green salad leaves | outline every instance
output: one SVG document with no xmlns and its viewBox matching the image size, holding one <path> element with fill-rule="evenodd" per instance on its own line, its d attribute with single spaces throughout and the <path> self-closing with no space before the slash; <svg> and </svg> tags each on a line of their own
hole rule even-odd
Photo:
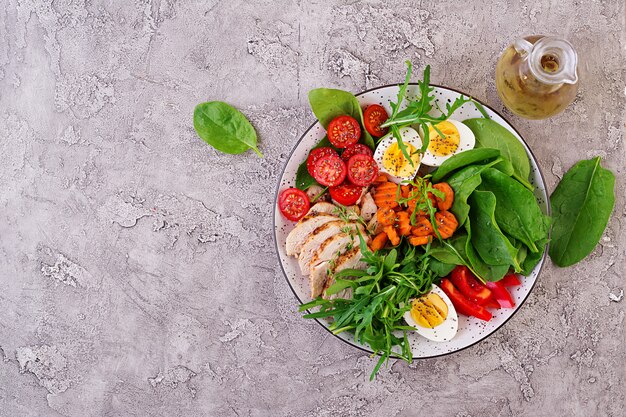
<svg viewBox="0 0 626 417">
<path fill-rule="evenodd" d="M 412 352 L 407 337 L 407 331 L 414 331 L 413 327 L 406 325 L 403 319 L 404 313 L 411 309 L 411 300 L 429 291 L 438 275 L 428 266 L 431 258 L 406 242 L 398 248 L 373 253 L 367 246 L 362 236 L 359 236 L 362 259 L 369 267 L 365 270 L 345 270 L 335 275 L 336 281 L 327 291 L 330 296 L 350 287 L 353 296 L 347 300 L 342 298 L 327 300 L 320 297 L 300 307 L 300 312 L 319 307 L 319 311 L 304 315 L 305 318 L 333 318 L 329 328 L 336 335 L 346 331 L 354 332 L 354 340 L 361 344 L 367 343 L 380 357 L 370 376 L 370 381 L 374 378 L 382 365 L 391 358 L 399 358 L 412 363 Z"/>
<path fill-rule="evenodd" d="M 198 135 L 206 142 L 219 151 L 230 154 L 239 154 L 251 149 L 260 157 L 264 157 L 257 147 L 257 136 L 253 127 L 244 115 L 238 110 L 226 103 L 219 101 L 212 101 L 199 104 L 195 107 L 193 120 L 195 129 Z"/>
</svg>

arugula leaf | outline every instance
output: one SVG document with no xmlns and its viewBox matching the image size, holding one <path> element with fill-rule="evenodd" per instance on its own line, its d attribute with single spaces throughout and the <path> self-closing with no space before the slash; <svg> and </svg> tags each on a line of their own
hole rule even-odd
<svg viewBox="0 0 626 417">
<path fill-rule="evenodd" d="M 352 332 L 356 341 L 362 344 L 368 344 L 375 353 L 381 355 L 371 375 L 373 379 L 381 366 L 391 358 L 399 358 L 409 362 L 413 359 L 405 330 L 414 330 L 403 322 L 403 314 L 410 309 L 410 300 L 430 291 L 433 281 L 438 278 L 436 274 L 429 266 L 429 257 L 423 254 L 419 255 L 413 246 L 406 244 L 388 251 L 382 250 L 374 253 L 369 250 L 359 230 L 360 247 L 362 254 L 362 260 L 368 264 L 367 271 L 342 271 L 335 276 L 336 282 L 327 290 L 328 294 L 336 293 L 348 287 L 353 288 L 353 297 L 349 299 L 338 299 L 326 300 L 319 298 L 300 307 L 301 311 L 319 307 L 319 311 L 306 314 L 305 318 L 329 318 L 333 321 L 328 327 L 335 335 L 347 331 Z M 342 279 L 343 276 L 358 276 L 355 280 Z M 399 337 L 394 333 L 403 331 L 403 337 Z"/>
</svg>

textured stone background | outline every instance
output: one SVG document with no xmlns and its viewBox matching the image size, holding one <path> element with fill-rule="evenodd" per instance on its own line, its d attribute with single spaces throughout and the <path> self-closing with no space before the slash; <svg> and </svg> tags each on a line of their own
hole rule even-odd
<svg viewBox="0 0 626 417">
<path fill-rule="evenodd" d="M 623 300 L 626 240 L 624 113 L 625 104 L 626 12 L 623 0 L 577 1 L 434 1 L 202 1 L 1 0 L 0 13 L 0 416 L 422 416 L 625 416 L 626 357 Z M 466 91 L 502 110 L 494 88 L 493 71 L 499 52 L 517 35 L 552 32 L 569 38 L 580 51 L 582 81 L 579 96 L 567 112 L 548 121 L 530 122 L 508 115 L 535 151 L 551 188 L 575 161 L 600 154 L 617 175 L 617 205 L 606 233 L 594 254 L 574 268 L 560 269 L 548 264 L 526 305 L 496 336 L 458 354 L 412 364 L 395 363 L 371 383 L 367 380 L 373 361 L 298 316 L 294 299 L 278 267 L 271 239 L 272 192 L 287 154 L 313 118 L 307 106 L 306 91 L 317 86 L 332 86 L 355 91 L 402 80 L 408 58 L 421 70 L 427 62 L 433 66 L 433 81 Z M 249 152 L 238 157 L 219 154 L 196 137 L 190 120 L 195 103 L 220 99 L 238 106 L 256 125 L 264 160 Z"/>
</svg>

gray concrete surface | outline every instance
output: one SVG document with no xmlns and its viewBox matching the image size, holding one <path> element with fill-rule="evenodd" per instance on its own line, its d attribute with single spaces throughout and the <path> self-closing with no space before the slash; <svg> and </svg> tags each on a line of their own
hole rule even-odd
<svg viewBox="0 0 626 417">
<path fill-rule="evenodd" d="M 626 11 L 623 1 L 432 1 L 200 1 L 2 0 L 0 10 L 0 393 L 0 416 L 364 416 L 625 416 L 626 354 L 624 324 L 625 248 L 625 105 Z M 466 91 L 502 110 L 494 88 L 493 71 L 499 52 L 517 35 L 554 32 L 571 40 L 580 51 L 582 83 L 577 100 L 564 114 L 547 121 L 529 122 L 507 114 L 534 149 L 551 189 L 575 161 L 600 154 L 617 175 L 617 205 L 602 243 L 586 261 L 565 270 L 548 264 L 528 302 L 503 330 L 483 343 L 454 355 L 412 364 L 394 363 L 373 382 L 367 380 L 373 361 L 299 316 L 294 299 L 278 267 L 271 238 L 272 192 L 285 159 L 298 137 L 313 120 L 306 101 L 307 90 L 323 85 L 355 91 L 402 80 L 408 58 L 421 70 L 426 63 L 433 66 L 433 81 Z M 221 155 L 196 137 L 191 120 L 194 105 L 205 100 L 225 100 L 239 107 L 255 125 L 265 157 Z"/>
</svg>

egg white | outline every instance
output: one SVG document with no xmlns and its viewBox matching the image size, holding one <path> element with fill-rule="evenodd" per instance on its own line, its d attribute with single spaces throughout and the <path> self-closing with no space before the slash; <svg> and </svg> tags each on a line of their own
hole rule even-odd
<svg viewBox="0 0 626 417">
<path fill-rule="evenodd" d="M 440 342 L 446 342 L 452 339 L 456 335 L 458 328 L 458 315 L 451 301 L 441 288 L 433 284 L 431 292 L 439 295 L 448 306 L 448 313 L 446 318 L 443 323 L 433 328 L 424 327 L 415 322 L 411 315 L 410 309 L 404 315 L 404 319 L 407 323 L 409 325 L 416 328 L 415 332 L 422 336 L 433 341 Z"/>
<path fill-rule="evenodd" d="M 385 173 L 391 182 L 400 183 L 405 180 L 411 180 L 415 177 L 420 165 L 419 163 L 414 166 L 414 171 L 410 176 L 402 177 L 395 176 L 387 171 L 383 165 L 383 156 L 392 144 L 396 143 L 396 139 L 391 132 L 382 138 L 374 153 L 374 158 L 377 163 L 380 172 Z M 422 147 L 422 141 L 418 132 L 414 129 L 410 127 L 405 127 L 398 130 L 405 144 L 410 144 L 418 150 Z"/>
<path fill-rule="evenodd" d="M 455 152 L 445 156 L 439 156 L 432 153 L 427 149 L 422 158 L 422 164 L 433 167 L 438 167 L 446 160 L 454 155 L 467 150 L 473 149 L 475 146 L 475 136 L 469 127 L 459 121 L 448 119 L 447 121 L 453 124 L 457 129 L 459 133 L 460 139 L 459 145 Z M 419 133 L 422 138 L 424 137 L 424 130 L 420 127 Z"/>
</svg>

